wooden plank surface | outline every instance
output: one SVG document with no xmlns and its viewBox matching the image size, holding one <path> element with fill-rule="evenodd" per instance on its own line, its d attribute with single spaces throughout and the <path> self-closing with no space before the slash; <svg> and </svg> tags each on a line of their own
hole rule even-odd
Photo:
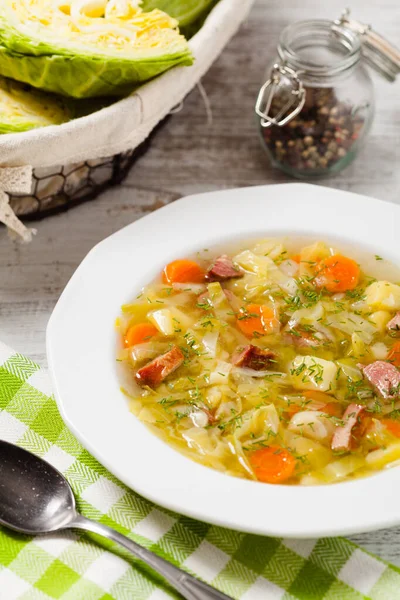
<svg viewBox="0 0 400 600">
<path fill-rule="evenodd" d="M 248 20 L 204 79 L 203 84 L 212 107 L 213 123 L 208 125 L 204 104 L 197 89 L 185 101 L 182 111 L 174 115 L 157 135 L 150 150 L 135 166 L 123 186 L 104 193 L 100 199 L 38 224 L 39 234 L 30 246 L 11 244 L 4 232 L 0 230 L 0 339 L 45 365 L 45 327 L 51 311 L 70 276 L 92 246 L 116 230 L 167 203 L 187 194 L 209 190 L 289 181 L 287 177 L 271 168 L 259 144 L 253 111 L 256 95 L 268 64 L 273 60 L 280 31 L 289 22 L 310 18 L 336 18 L 342 7 L 332 0 L 321 3 L 316 0 L 257 0 Z M 399 202 L 400 182 L 400 128 L 399 85 L 386 83 L 376 75 L 374 79 L 377 105 L 376 116 L 368 142 L 356 161 L 341 174 L 318 184 L 370 195 L 390 202 Z M 353 16 L 371 24 L 394 42 L 400 38 L 400 8 L 397 0 L 366 3 L 362 0 L 352 0 Z M 400 527 L 388 530 L 355 536 L 353 540 L 386 559 L 400 565 Z"/>
</svg>

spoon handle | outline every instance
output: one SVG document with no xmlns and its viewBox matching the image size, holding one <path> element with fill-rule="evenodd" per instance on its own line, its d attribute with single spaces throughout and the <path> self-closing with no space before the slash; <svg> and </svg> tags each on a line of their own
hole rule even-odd
<svg viewBox="0 0 400 600">
<path fill-rule="evenodd" d="M 78 514 L 73 522 L 68 525 L 68 528 L 76 528 L 81 529 L 95 533 L 107 538 L 119 544 L 129 551 L 137 558 L 144 562 L 162 576 L 187 600 L 232 600 L 230 597 L 193 577 L 177 567 L 123 535 L 107 526 L 88 519 Z"/>
</svg>

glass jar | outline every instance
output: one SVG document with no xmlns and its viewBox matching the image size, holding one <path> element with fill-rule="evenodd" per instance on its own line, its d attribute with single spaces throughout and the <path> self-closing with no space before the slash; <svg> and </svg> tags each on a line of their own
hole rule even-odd
<svg viewBox="0 0 400 600">
<path fill-rule="evenodd" d="M 346 13 L 340 21 L 311 20 L 292 24 L 282 32 L 278 47 L 278 59 L 269 70 L 269 79 L 261 88 L 256 107 L 256 112 L 260 118 L 258 122 L 262 143 L 274 166 L 297 178 L 316 178 L 339 172 L 353 160 L 362 146 L 372 123 L 374 112 L 374 93 L 371 78 L 362 61 L 363 47 L 361 34 L 349 26 Z M 393 61 L 390 62 L 390 73 L 382 59 L 386 54 L 381 54 L 379 64 L 374 65 L 393 81 L 400 65 L 398 61 L 393 71 Z M 394 58 L 400 61 L 400 53 Z"/>
</svg>

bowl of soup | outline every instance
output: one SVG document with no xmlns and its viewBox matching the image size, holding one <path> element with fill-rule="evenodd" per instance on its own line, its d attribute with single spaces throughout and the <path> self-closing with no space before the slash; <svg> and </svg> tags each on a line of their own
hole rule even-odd
<svg viewBox="0 0 400 600">
<path fill-rule="evenodd" d="M 395 224 L 400 208 L 374 199 L 306 184 L 291 184 L 207 193 L 180 200 L 114 234 L 91 251 L 68 284 L 50 320 L 47 337 L 48 357 L 60 412 L 75 435 L 118 478 L 144 496 L 168 508 L 211 523 L 260 534 L 299 537 L 346 534 L 400 523 L 400 512 L 396 498 L 400 485 L 400 253 L 396 241 Z"/>
<path fill-rule="evenodd" d="M 200 251 L 190 258 L 180 258 L 168 263 L 158 277 L 143 288 L 130 303 L 123 305 L 116 326 L 122 343 L 116 359 L 124 366 L 127 389 L 123 388 L 132 412 L 164 441 L 197 462 L 226 474 L 270 484 L 309 485 L 336 483 L 370 475 L 400 463 L 400 285 L 400 271 L 382 257 L 341 245 L 286 236 L 238 242 Z"/>
</svg>

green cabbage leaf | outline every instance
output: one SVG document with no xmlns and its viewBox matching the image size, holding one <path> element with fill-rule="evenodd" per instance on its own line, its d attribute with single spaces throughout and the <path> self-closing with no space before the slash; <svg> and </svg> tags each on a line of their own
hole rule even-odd
<svg viewBox="0 0 400 600">
<path fill-rule="evenodd" d="M 138 85 L 177 65 L 190 65 L 193 60 L 186 40 L 178 31 L 178 21 L 158 9 L 146 12 L 139 8 L 137 0 L 18 0 L 13 2 L 0 2 L 0 75 L 26 83 L 43 90 L 77 98 L 124 95 L 129 93 Z"/>
<path fill-rule="evenodd" d="M 186 25 L 180 27 L 180 31 L 184 34 L 187 40 L 191 39 L 203 26 L 207 18 L 215 6 L 218 4 L 219 0 L 214 0 L 210 3 L 208 3 L 207 9 L 201 13 L 201 15 L 193 22 Z"/>
<path fill-rule="evenodd" d="M 68 121 L 75 116 L 76 112 L 74 108 L 66 103 L 63 98 L 44 93 L 14 81 L 0 77 L 0 134 L 23 132 L 32 129 L 52 125 L 58 125 Z"/>
<path fill-rule="evenodd" d="M 150 11 L 154 9 L 160 9 L 172 17 L 178 20 L 180 28 L 186 27 L 193 24 L 207 13 L 210 7 L 215 4 L 215 0 L 143 0 L 142 7 L 145 11 Z"/>
</svg>

